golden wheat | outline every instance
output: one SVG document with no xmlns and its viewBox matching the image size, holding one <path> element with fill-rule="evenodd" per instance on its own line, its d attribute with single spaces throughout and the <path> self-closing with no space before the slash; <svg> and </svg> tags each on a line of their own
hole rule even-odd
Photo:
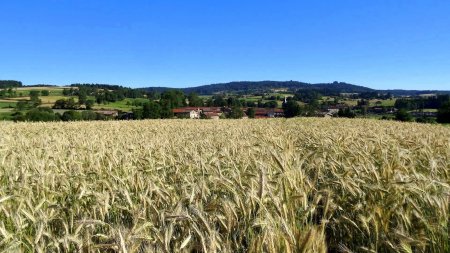
<svg viewBox="0 0 450 253">
<path fill-rule="evenodd" d="M 450 129 L 440 126 L 368 120 L 318 119 L 296 119 L 204 121 L 180 120 L 161 120 L 122 122 L 30 123 L 0 123 L 0 250 L 8 252 L 295 252 L 448 252 L 450 248 L 449 238 L 450 164 Z"/>
</svg>

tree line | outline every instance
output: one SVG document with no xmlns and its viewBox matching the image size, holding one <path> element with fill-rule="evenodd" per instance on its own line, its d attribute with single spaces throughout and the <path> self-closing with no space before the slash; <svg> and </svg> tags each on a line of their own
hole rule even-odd
<svg viewBox="0 0 450 253">
<path fill-rule="evenodd" d="M 436 95 L 438 96 L 425 97 L 403 98 L 398 98 L 395 103 L 394 107 L 397 109 L 413 110 L 426 109 L 438 109 L 443 106 L 446 102 L 450 101 L 450 95 Z"/>
<path fill-rule="evenodd" d="M 0 80 L 0 89 L 4 89 L 17 87 L 21 87 L 23 86 L 22 82 L 13 80 Z"/>
<path fill-rule="evenodd" d="M 19 111 L 15 112 L 12 116 L 14 121 L 25 121 L 38 122 L 61 121 L 71 121 L 90 120 L 88 121 L 97 120 L 102 120 L 111 119 L 111 118 L 99 113 L 89 110 L 80 111 L 72 110 L 68 110 L 61 114 L 59 113 L 55 113 L 51 108 L 47 107 L 37 107 L 24 112 Z"/>
</svg>

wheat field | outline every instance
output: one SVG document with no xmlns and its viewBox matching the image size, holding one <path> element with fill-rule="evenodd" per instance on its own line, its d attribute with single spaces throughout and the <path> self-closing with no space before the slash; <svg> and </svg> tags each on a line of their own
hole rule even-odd
<svg viewBox="0 0 450 253">
<path fill-rule="evenodd" d="M 450 129 L 442 126 L 357 119 L 327 119 L 302 118 L 262 120 L 168 120 L 53 123 L 0 123 L 0 251 L 7 252 L 449 252 L 450 164 Z"/>
</svg>

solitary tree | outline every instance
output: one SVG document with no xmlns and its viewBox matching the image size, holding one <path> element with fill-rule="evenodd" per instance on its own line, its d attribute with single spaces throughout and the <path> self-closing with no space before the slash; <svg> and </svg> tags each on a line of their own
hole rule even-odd
<svg viewBox="0 0 450 253">
<path fill-rule="evenodd" d="M 41 104 L 41 100 L 39 98 L 39 94 L 40 92 L 36 90 L 31 90 L 29 94 L 31 103 L 33 107 L 36 107 L 40 105 Z"/>
<path fill-rule="evenodd" d="M 63 121 L 75 121 L 82 120 L 82 116 L 81 113 L 73 110 L 71 110 L 63 113 L 62 118 Z"/>
<path fill-rule="evenodd" d="M 94 100 L 89 100 L 91 99 L 87 100 L 86 101 L 85 103 L 86 109 L 91 110 L 95 102 Z"/>
<path fill-rule="evenodd" d="M 296 101 L 292 100 L 288 100 L 287 102 L 283 104 L 283 108 L 285 117 L 288 118 L 299 116 L 301 112 L 301 109 L 299 105 Z"/>
<path fill-rule="evenodd" d="M 244 113 L 241 108 L 237 106 L 233 106 L 231 110 L 230 117 L 231 118 L 235 119 L 239 119 L 243 117 L 244 115 Z"/>
<path fill-rule="evenodd" d="M 143 105 L 143 115 L 142 113 L 143 118 L 148 119 L 157 119 L 161 118 L 161 107 L 158 103 L 153 101 L 149 101 Z"/>
<path fill-rule="evenodd" d="M 396 120 L 401 121 L 412 121 L 412 118 L 410 114 L 404 109 L 399 109 L 401 110 L 398 110 L 395 116 Z"/>
<path fill-rule="evenodd" d="M 28 102 L 26 101 L 21 100 L 17 102 L 16 105 L 16 109 L 17 111 L 21 111 L 26 109 L 28 105 Z"/>
<path fill-rule="evenodd" d="M 87 95 L 85 91 L 84 90 L 80 90 L 78 96 L 78 104 L 81 105 L 85 104 L 87 100 Z"/>
</svg>

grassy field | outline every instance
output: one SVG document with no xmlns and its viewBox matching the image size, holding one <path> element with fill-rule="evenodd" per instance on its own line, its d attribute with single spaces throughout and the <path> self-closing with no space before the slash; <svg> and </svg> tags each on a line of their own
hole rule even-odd
<svg viewBox="0 0 450 253">
<path fill-rule="evenodd" d="M 203 99 L 205 101 L 212 98 L 214 96 L 210 95 L 199 95 L 199 97 Z"/>
<path fill-rule="evenodd" d="M 246 101 L 256 102 L 262 99 L 262 96 L 247 96 L 243 99 Z"/>
<path fill-rule="evenodd" d="M 269 96 L 279 96 L 283 98 L 286 97 L 292 97 L 295 95 L 291 93 L 269 93 Z"/>
<path fill-rule="evenodd" d="M 78 97 L 74 96 L 52 95 L 50 96 L 40 96 L 39 98 L 41 101 L 41 105 L 39 106 L 52 107 L 57 100 L 62 99 L 66 99 L 73 98 L 76 102 L 78 101 Z M 0 108 L 8 108 L 15 107 L 18 101 L 23 100 L 28 100 L 31 98 L 27 97 L 14 97 L 16 98 L 12 98 L 4 99 L 0 100 Z"/>
<path fill-rule="evenodd" d="M 369 101 L 369 105 L 372 106 L 378 106 L 378 105 L 382 106 L 393 107 L 395 105 L 396 99 L 382 99 L 384 100 L 377 99 L 373 99 Z M 381 104 L 377 104 L 377 102 L 381 102 Z"/>
<path fill-rule="evenodd" d="M 17 101 L 1 100 L 0 101 L 0 108 L 14 108 L 16 105 Z"/>
<path fill-rule="evenodd" d="M 57 100 L 64 99 L 66 100 L 72 98 L 76 101 L 74 102 L 78 102 L 78 97 L 76 96 L 66 96 L 59 95 L 55 96 L 40 96 L 39 99 L 41 99 L 41 106 L 43 106 L 52 107 L 55 103 Z"/>
<path fill-rule="evenodd" d="M 21 91 L 38 90 L 47 90 L 51 91 L 60 90 L 64 89 L 64 87 L 55 87 L 35 86 L 33 87 L 24 86 L 15 88 L 17 91 Z M 76 87 L 73 88 L 77 89 Z M 66 87 L 69 88 L 71 87 Z"/>
<path fill-rule="evenodd" d="M 63 87 L 18 87 L 20 88 L 16 88 L 16 89 L 18 96 L 29 96 L 29 92 L 33 90 L 37 90 L 40 91 L 44 90 L 48 90 L 50 94 L 48 95 L 53 96 L 62 96 L 63 94 Z"/>
<path fill-rule="evenodd" d="M 438 112 L 438 109 L 424 109 L 421 111 L 426 112 Z"/>
<path fill-rule="evenodd" d="M 12 109 L 4 108 L 0 108 L 0 121 L 8 120 L 12 120 L 12 115 L 13 113 Z"/>
<path fill-rule="evenodd" d="M 396 99 L 382 99 L 384 100 L 378 99 L 373 99 L 369 100 L 369 106 L 378 106 L 393 107 L 395 104 Z M 345 98 L 347 99 L 342 99 L 341 102 L 342 102 L 349 106 L 356 106 L 358 102 L 361 99 L 355 99 Z M 377 104 L 377 102 L 381 102 L 381 104 Z"/>
<path fill-rule="evenodd" d="M 132 102 L 136 100 L 143 102 L 145 102 L 149 99 L 142 98 L 138 98 L 134 99 L 130 98 L 127 98 L 121 101 L 113 102 L 106 104 L 95 104 L 94 109 L 119 110 L 126 111 L 130 111 L 137 106 L 132 106 Z M 44 90 L 46 87 L 30 87 L 26 88 L 18 88 L 17 94 L 22 93 L 20 97 L 8 98 L 0 99 L 0 108 L 11 108 L 15 107 L 17 102 L 21 100 L 27 100 L 31 99 L 28 97 L 29 91 L 34 90 Z M 42 103 L 41 103 L 40 107 L 52 107 L 57 100 L 62 99 L 66 99 L 73 98 L 78 103 L 78 96 L 62 96 L 62 88 L 50 88 L 50 96 L 38 96 Z M 88 96 L 88 99 L 95 100 L 95 97 L 91 96 Z"/>
<path fill-rule="evenodd" d="M 302 118 L 298 119 L 200 121 L 188 120 L 172 120 L 57 123 L 0 123 L 0 210 L 0 250 L 7 252 L 114 252 L 393 252 L 450 252 L 448 237 L 450 182 L 450 128 L 434 125 L 364 120 Z"/>
<path fill-rule="evenodd" d="M 143 98 L 138 98 L 134 99 L 130 98 L 126 98 L 126 99 L 120 101 L 112 102 L 105 104 L 96 104 L 94 105 L 94 109 L 100 109 L 113 110 L 113 109 L 125 111 L 130 111 L 134 108 L 136 108 L 136 106 L 133 106 L 132 103 L 134 101 L 140 101 L 143 103 L 144 103 L 150 100 Z"/>
</svg>

